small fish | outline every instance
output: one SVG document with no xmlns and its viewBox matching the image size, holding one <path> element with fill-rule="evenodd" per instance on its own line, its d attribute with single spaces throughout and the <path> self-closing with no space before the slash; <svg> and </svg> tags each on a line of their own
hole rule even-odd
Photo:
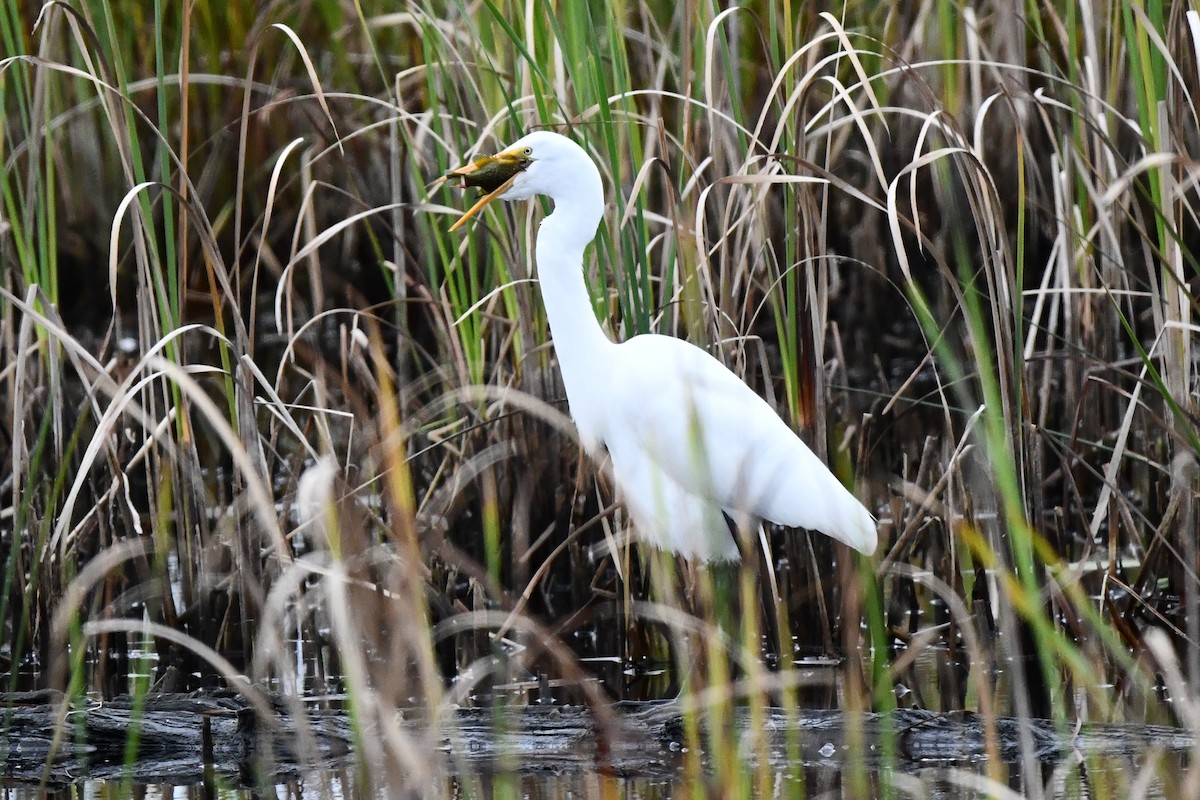
<svg viewBox="0 0 1200 800">
<path fill-rule="evenodd" d="M 479 187 L 487 193 L 493 192 L 514 175 L 524 169 L 529 164 L 527 160 L 516 160 L 502 159 L 495 156 L 482 155 L 476 158 L 470 166 L 474 169 L 464 172 L 461 168 L 447 172 L 447 177 L 463 177 L 464 186 Z"/>
<path fill-rule="evenodd" d="M 511 150 L 492 155 L 480 155 L 469 164 L 451 170 L 431 184 L 429 188 L 433 189 L 454 178 L 462 178 L 462 187 L 477 187 L 485 193 L 449 230 L 455 230 L 497 197 L 503 194 L 512 186 L 518 175 L 532 164 L 529 147 L 522 150 Z"/>
<path fill-rule="evenodd" d="M 501 153 L 494 155 L 479 155 L 469 164 L 451 170 L 434 182 L 433 186 L 438 186 L 447 181 L 456 178 L 462 178 L 463 187 L 477 187 L 490 194 L 528 166 L 530 160 Z"/>
</svg>

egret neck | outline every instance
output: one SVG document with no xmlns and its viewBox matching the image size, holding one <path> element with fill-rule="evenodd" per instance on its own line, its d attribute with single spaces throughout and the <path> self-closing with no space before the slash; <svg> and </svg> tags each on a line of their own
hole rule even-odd
<svg viewBox="0 0 1200 800">
<path fill-rule="evenodd" d="M 593 399 L 603 394 L 596 391 L 596 383 L 605 381 L 611 353 L 616 345 L 607 337 L 597 320 L 583 276 L 583 253 L 594 237 L 604 209 L 600 174 L 590 160 L 582 159 L 579 165 L 591 167 L 584 174 L 562 184 L 552 196 L 555 210 L 541 222 L 536 241 L 536 259 L 540 286 L 554 347 L 567 395 L 569 405 L 585 447 L 594 453 L 603 437 L 600 415 L 593 412 Z"/>
</svg>

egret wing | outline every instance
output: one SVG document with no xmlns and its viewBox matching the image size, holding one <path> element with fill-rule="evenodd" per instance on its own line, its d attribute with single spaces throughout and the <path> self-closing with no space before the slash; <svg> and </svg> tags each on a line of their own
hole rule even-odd
<svg viewBox="0 0 1200 800">
<path fill-rule="evenodd" d="M 637 533 L 642 539 L 659 548 L 705 562 L 737 560 L 739 552 L 719 504 L 710 499 L 690 493 L 678 481 L 665 471 L 632 430 L 622 429 L 607 437 L 607 447 L 612 463 L 612 474 L 620 497 L 633 520 Z"/>
<path fill-rule="evenodd" d="M 751 515 L 783 524 L 818 530 L 869 554 L 876 547 L 875 523 L 868 512 L 782 420 L 767 403 L 707 352 L 679 339 L 644 334 L 621 345 L 620 373 L 614 375 L 612 420 L 622 420 L 649 459 L 688 493 L 712 501 L 732 515 Z"/>
</svg>

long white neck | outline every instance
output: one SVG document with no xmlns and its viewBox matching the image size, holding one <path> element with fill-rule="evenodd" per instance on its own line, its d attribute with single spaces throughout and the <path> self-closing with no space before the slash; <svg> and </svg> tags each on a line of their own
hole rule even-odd
<svg viewBox="0 0 1200 800">
<path fill-rule="evenodd" d="M 589 159 L 585 159 L 591 170 L 585 170 L 582 179 L 554 193 L 555 210 L 541 222 L 536 243 L 536 258 L 540 288 L 571 411 L 586 445 L 590 446 L 603 435 L 596 427 L 590 399 L 597 396 L 592 384 L 603 379 L 612 345 L 596 319 L 583 276 L 583 256 L 585 248 L 593 239 L 603 212 L 603 196 L 599 173 Z"/>
</svg>

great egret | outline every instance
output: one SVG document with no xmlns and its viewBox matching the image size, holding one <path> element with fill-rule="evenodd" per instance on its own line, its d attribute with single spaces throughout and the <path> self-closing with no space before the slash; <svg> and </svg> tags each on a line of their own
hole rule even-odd
<svg viewBox="0 0 1200 800">
<path fill-rule="evenodd" d="M 820 531 L 868 555 L 876 549 L 877 535 L 873 517 L 778 416 L 770 406 L 713 356 L 686 341 L 658 334 L 637 335 L 622 343 L 611 342 L 597 321 L 583 280 L 583 252 L 593 238 L 605 208 L 599 169 L 580 146 L 562 135 L 540 130 L 525 136 L 495 156 L 482 156 L 441 179 L 459 178 L 488 192 L 451 227 L 457 229 L 494 199 L 525 200 L 541 194 L 553 199 L 554 211 L 542 220 L 536 239 L 536 261 L 540 288 L 572 415 L 586 451 L 599 459 L 607 449 L 616 486 L 640 537 L 657 547 L 700 561 L 733 561 L 740 556 L 726 516 L 739 526 L 759 519 Z"/>
</svg>

